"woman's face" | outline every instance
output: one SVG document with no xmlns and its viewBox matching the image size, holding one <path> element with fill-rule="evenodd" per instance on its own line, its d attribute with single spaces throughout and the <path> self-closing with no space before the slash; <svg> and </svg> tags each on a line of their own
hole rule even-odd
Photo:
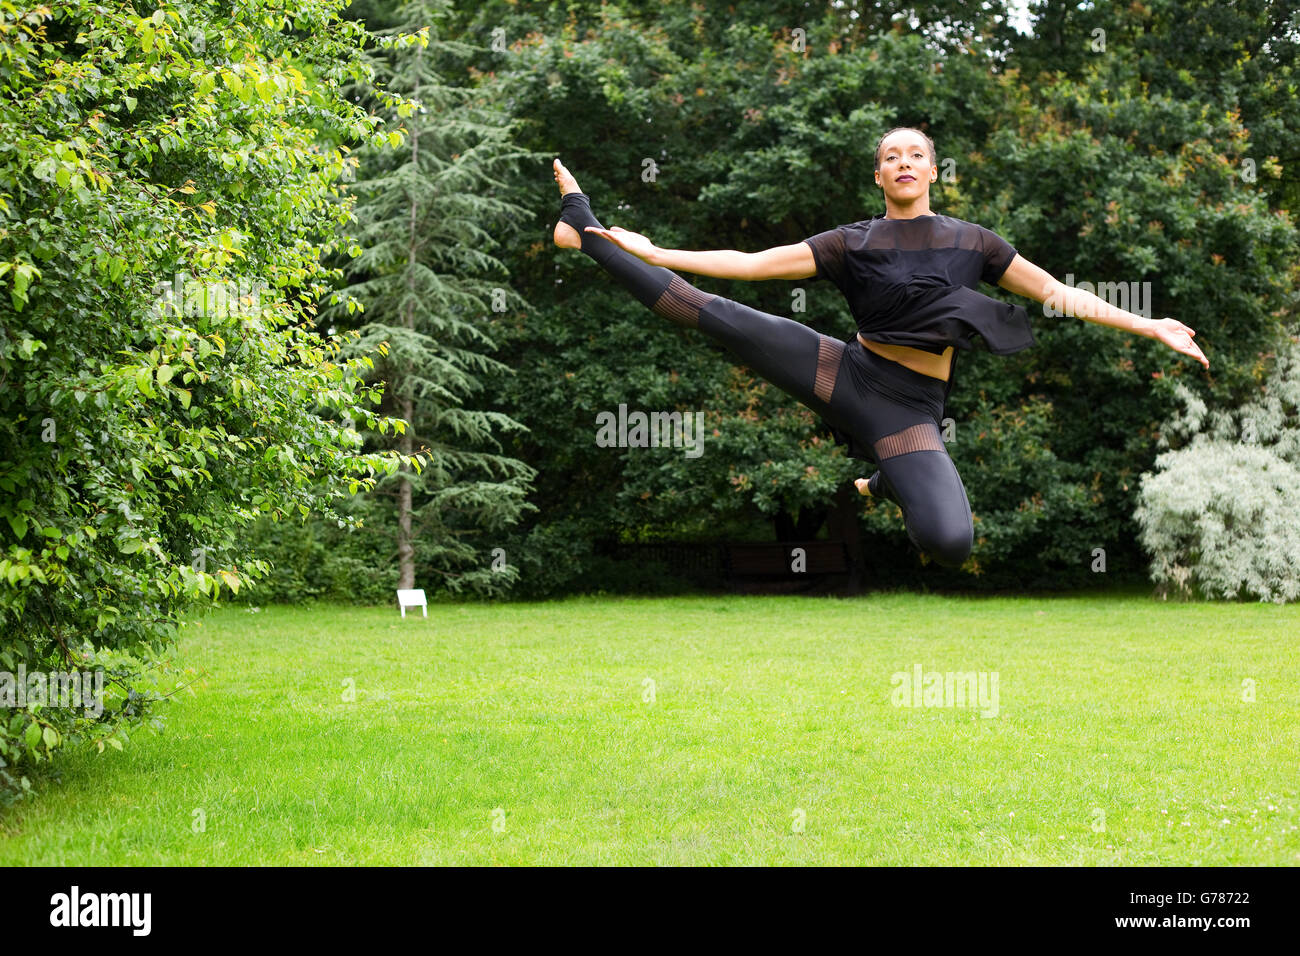
<svg viewBox="0 0 1300 956">
<path fill-rule="evenodd" d="M 930 184 L 937 180 L 937 171 L 931 159 L 929 147 L 923 136 L 915 131 L 903 130 L 890 135 L 880 145 L 880 165 L 875 174 L 875 182 L 883 188 L 887 198 L 899 202 L 909 202 L 926 194 Z"/>
</svg>

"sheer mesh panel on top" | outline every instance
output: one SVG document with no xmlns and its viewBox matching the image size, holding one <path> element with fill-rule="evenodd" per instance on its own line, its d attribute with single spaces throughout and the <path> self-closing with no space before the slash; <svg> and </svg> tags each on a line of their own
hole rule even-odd
<svg viewBox="0 0 1300 956">
<path fill-rule="evenodd" d="M 1017 254 L 1016 250 L 998 234 L 980 225 L 943 216 L 903 220 L 880 220 L 897 224 L 893 229 L 875 228 L 867 230 L 865 248 L 871 250 L 921 251 L 925 250 L 954 249 L 978 251 L 986 261 L 984 279 L 994 284 Z"/>
</svg>

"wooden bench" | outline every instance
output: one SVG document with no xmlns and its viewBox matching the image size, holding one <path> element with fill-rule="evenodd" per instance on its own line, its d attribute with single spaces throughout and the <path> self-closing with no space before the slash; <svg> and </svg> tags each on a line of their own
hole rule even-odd
<svg viewBox="0 0 1300 956">
<path fill-rule="evenodd" d="M 816 541 L 754 544 L 732 544 L 726 546 L 725 563 L 728 575 L 732 577 L 776 577 L 794 579 L 817 575 L 845 573 L 849 571 L 848 553 L 842 541 Z M 802 556 L 796 550 L 802 548 Z"/>
</svg>

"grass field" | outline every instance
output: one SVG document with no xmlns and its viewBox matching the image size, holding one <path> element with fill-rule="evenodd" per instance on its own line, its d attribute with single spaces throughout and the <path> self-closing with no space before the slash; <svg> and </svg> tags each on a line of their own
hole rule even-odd
<svg viewBox="0 0 1300 956">
<path fill-rule="evenodd" d="M 1160 603 L 1141 596 L 978 598 L 892 593 L 853 599 L 783 597 L 583 598 L 554 603 L 434 606 L 427 620 L 384 608 L 226 609 L 184 630 L 179 659 L 207 674 L 170 709 L 165 733 L 138 731 L 124 752 L 66 754 L 62 778 L 0 819 L 0 863 L 55 865 L 254 864 L 971 864 L 1123 865 L 1300 863 L 1300 606 Z M 978 672 L 988 691 L 982 706 L 897 706 L 897 673 Z"/>
</svg>

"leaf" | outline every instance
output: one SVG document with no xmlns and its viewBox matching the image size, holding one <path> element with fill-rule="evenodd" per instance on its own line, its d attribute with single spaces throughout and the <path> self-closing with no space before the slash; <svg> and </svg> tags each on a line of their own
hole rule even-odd
<svg viewBox="0 0 1300 956">
<path fill-rule="evenodd" d="M 52 749 L 59 744 L 59 733 L 51 726 L 46 726 L 43 730 L 42 737 L 48 749 Z"/>
<path fill-rule="evenodd" d="M 40 741 L 41 737 L 41 727 L 37 722 L 33 721 L 26 729 L 25 734 L 25 741 L 29 750 L 34 750 Z"/>
<path fill-rule="evenodd" d="M 163 364 L 158 367 L 156 374 L 157 381 L 160 385 L 164 385 L 171 380 L 175 370 L 169 365 Z"/>
<path fill-rule="evenodd" d="M 27 519 L 21 515 L 8 515 L 7 519 L 17 539 L 22 541 L 27 531 Z"/>
<path fill-rule="evenodd" d="M 55 178 L 57 185 L 61 188 L 65 188 L 70 184 L 71 178 L 71 172 L 66 166 L 60 166 L 55 174 Z"/>
<path fill-rule="evenodd" d="M 137 98 L 128 95 L 124 97 L 124 101 L 127 108 L 128 112 L 134 112 L 138 102 Z"/>
<path fill-rule="evenodd" d="M 123 746 L 120 740 L 115 737 L 107 738 L 107 743 L 115 749 L 119 751 L 123 751 Z"/>
<path fill-rule="evenodd" d="M 119 544 L 119 550 L 125 554 L 132 554 L 141 551 L 145 547 L 145 543 L 140 537 L 133 537 L 127 539 Z"/>
</svg>

